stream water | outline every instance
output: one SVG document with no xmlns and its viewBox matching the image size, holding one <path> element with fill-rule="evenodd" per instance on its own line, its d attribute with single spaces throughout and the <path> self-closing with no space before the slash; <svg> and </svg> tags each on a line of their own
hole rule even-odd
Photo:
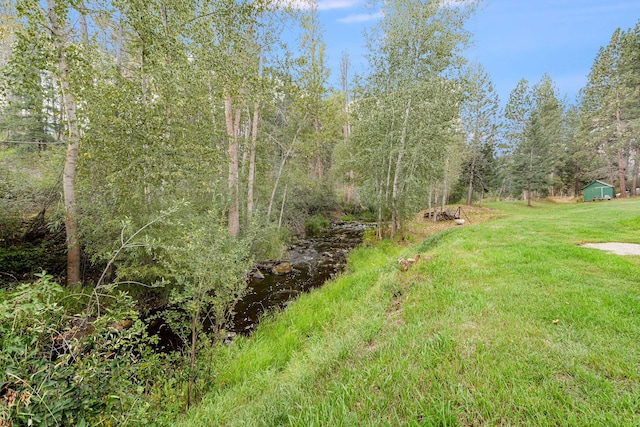
<svg viewBox="0 0 640 427">
<path fill-rule="evenodd" d="M 252 277 L 245 296 L 236 306 L 234 324 L 230 331 L 234 333 L 247 333 L 254 329 L 261 315 L 268 310 L 285 307 L 290 301 L 301 293 L 320 286 L 345 268 L 347 253 L 362 242 L 363 232 L 368 226 L 364 224 L 352 223 L 334 224 L 319 237 L 307 238 L 300 241 L 289 249 L 286 259 L 277 261 L 263 261 L 256 264 L 257 269 L 265 278 L 259 279 Z M 275 274 L 276 270 L 285 270 L 280 274 Z"/>
</svg>

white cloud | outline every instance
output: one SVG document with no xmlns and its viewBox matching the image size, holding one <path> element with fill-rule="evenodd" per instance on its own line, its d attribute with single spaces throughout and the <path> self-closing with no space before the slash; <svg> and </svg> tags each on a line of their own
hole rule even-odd
<svg viewBox="0 0 640 427">
<path fill-rule="evenodd" d="M 349 15 L 344 18 L 338 19 L 338 22 L 349 24 L 366 22 L 376 20 L 384 16 L 384 14 L 381 10 L 377 12 L 372 14 L 355 14 Z"/>
<path fill-rule="evenodd" d="M 312 0 L 275 0 L 274 4 L 278 6 L 290 7 L 296 9 L 310 9 L 315 4 L 318 10 L 325 11 L 339 9 L 347 9 L 359 6 L 363 3 L 363 0 L 318 0 L 316 3 Z"/>
<path fill-rule="evenodd" d="M 443 0 L 442 2 L 442 6 L 447 7 L 454 7 L 471 5 L 477 2 L 475 1 L 477 0 Z"/>
<path fill-rule="evenodd" d="M 274 0 L 272 4 L 277 7 L 289 8 L 298 9 L 309 9 L 311 6 L 311 2 L 308 0 Z"/>
<path fill-rule="evenodd" d="M 318 10 L 326 10 L 341 9 L 345 9 L 352 8 L 361 4 L 363 0 L 320 0 L 317 2 Z"/>
</svg>

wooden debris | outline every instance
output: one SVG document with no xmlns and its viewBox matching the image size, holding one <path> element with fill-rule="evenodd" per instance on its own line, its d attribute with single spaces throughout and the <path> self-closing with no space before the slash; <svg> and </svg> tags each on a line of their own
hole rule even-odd
<svg viewBox="0 0 640 427">
<path fill-rule="evenodd" d="M 435 221 L 456 221 L 457 225 L 462 225 L 466 221 L 460 218 L 464 215 L 469 223 L 471 223 L 470 219 L 462 209 L 462 207 L 459 207 L 455 210 L 448 209 L 443 211 L 442 210 L 438 211 L 437 209 L 429 210 L 424 213 L 424 218 L 433 220 L 435 216 Z M 458 220 L 463 222 L 459 224 Z"/>
<path fill-rule="evenodd" d="M 460 218 L 460 207 L 457 211 L 449 210 L 441 211 L 439 212 L 435 210 L 425 212 L 424 217 L 426 219 L 433 219 L 436 215 L 436 221 L 448 221 Z"/>
</svg>

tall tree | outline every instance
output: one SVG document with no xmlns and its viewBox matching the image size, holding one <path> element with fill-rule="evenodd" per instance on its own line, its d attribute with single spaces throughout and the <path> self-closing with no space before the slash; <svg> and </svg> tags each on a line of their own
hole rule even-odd
<svg viewBox="0 0 640 427">
<path fill-rule="evenodd" d="M 83 75 L 85 60 L 82 47 L 77 39 L 78 33 L 77 28 L 72 28 L 70 16 L 73 12 L 74 2 L 62 0 L 47 0 L 44 5 L 32 0 L 19 0 L 15 7 L 25 25 L 19 28 L 17 38 L 24 40 L 16 45 L 17 49 L 12 56 L 13 65 L 17 70 L 25 66 L 25 58 L 34 59 L 28 52 L 20 52 L 20 49 L 32 45 L 35 40 L 43 54 L 31 62 L 28 66 L 54 78 L 61 109 L 64 113 L 64 131 L 63 136 L 67 143 L 67 149 L 63 172 L 63 192 L 65 212 L 65 228 L 67 240 L 67 284 L 80 284 L 80 250 L 77 207 L 76 200 L 76 169 L 79 151 L 79 143 L 81 134 L 80 121 L 77 116 L 78 98 L 83 86 L 89 83 Z"/>
<path fill-rule="evenodd" d="M 557 97 L 557 92 L 549 75 L 544 75 L 539 83 L 530 88 L 525 80 L 521 80 L 512 93 L 505 110 L 507 121 L 508 137 L 512 144 L 512 179 L 515 191 L 523 191 L 530 206 L 534 192 L 548 192 L 552 174 L 555 169 L 557 154 L 562 146 L 562 122 L 563 108 Z"/>
<path fill-rule="evenodd" d="M 638 67 L 636 61 L 638 57 L 638 28 L 625 32 L 619 29 L 615 30 L 607 46 L 600 48 L 589 75 L 587 84 L 582 92 L 581 113 L 581 135 L 586 140 L 590 140 L 595 147 L 607 155 L 607 161 L 616 172 L 621 197 L 626 197 L 626 170 L 628 159 L 634 148 L 638 139 L 638 119 L 640 115 L 640 107 L 638 99 Z"/>
<path fill-rule="evenodd" d="M 488 169 L 491 159 L 486 157 L 487 154 L 491 155 L 498 136 L 498 96 L 489 77 L 480 65 L 470 70 L 466 80 L 468 87 L 466 96 L 461 108 L 461 115 L 462 123 L 466 136 L 469 159 L 466 169 L 467 175 L 467 205 L 471 205 L 474 188 L 476 184 L 480 184 L 484 192 L 489 171 Z"/>
<path fill-rule="evenodd" d="M 459 50 L 465 46 L 468 36 L 463 27 L 464 20 L 473 12 L 475 4 L 471 2 L 453 4 L 443 1 L 384 1 L 382 5 L 384 16 L 369 41 L 371 72 L 356 103 L 357 115 L 353 136 L 356 154 L 369 165 L 360 178 L 373 184 L 377 194 L 379 218 L 388 210 L 391 215 L 391 237 L 397 237 L 400 222 L 406 213 L 406 204 L 416 195 L 411 193 L 438 173 L 443 174 L 448 145 L 455 130 L 454 119 L 458 114 L 459 90 L 447 73 L 460 64 Z"/>
<path fill-rule="evenodd" d="M 301 24 L 303 32 L 301 38 L 300 49 L 302 54 L 299 59 L 300 66 L 299 71 L 300 76 L 299 81 L 304 101 L 304 107 L 307 112 L 312 125 L 312 131 L 308 136 L 310 153 L 309 157 L 312 163 L 309 168 L 317 179 L 324 179 L 325 158 L 330 154 L 323 133 L 326 123 L 322 123 L 324 105 L 323 100 L 327 94 L 326 85 L 329 75 L 329 71 L 325 64 L 325 46 L 322 36 L 322 28 L 319 22 L 317 6 L 313 5 L 308 11 L 303 14 Z"/>
</svg>

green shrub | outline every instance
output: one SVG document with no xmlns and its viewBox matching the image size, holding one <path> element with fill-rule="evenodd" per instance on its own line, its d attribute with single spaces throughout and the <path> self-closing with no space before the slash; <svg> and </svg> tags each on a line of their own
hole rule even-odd
<svg viewBox="0 0 640 427">
<path fill-rule="evenodd" d="M 0 304 L 0 403 L 0 419 L 15 425 L 113 425 L 135 421 L 144 422 L 147 405 L 143 397 L 150 380 L 160 374 L 159 356 L 152 354 L 144 325 L 133 309 L 133 301 L 124 293 L 106 290 L 103 297 L 108 296 L 112 303 L 105 300 L 99 317 L 70 316 L 62 303 L 65 292 L 61 286 L 52 281 L 52 277 L 43 273 L 36 282 L 22 285 L 6 293 Z M 137 369 L 142 361 L 157 367 L 149 377 L 142 377 Z M 75 325 L 68 322 L 70 317 L 76 320 Z M 119 327 L 125 319 L 127 327 Z"/>
<path fill-rule="evenodd" d="M 283 228 L 278 229 L 277 225 L 272 223 L 267 223 L 265 224 L 257 225 L 253 227 L 253 237 L 250 249 L 252 257 L 259 260 L 272 259 L 280 259 L 286 247 L 286 242 L 290 240 L 289 230 L 283 227 Z"/>
<path fill-rule="evenodd" d="M 16 279 L 33 278 L 33 273 L 39 271 L 45 270 L 57 273 L 64 270 L 66 258 L 66 248 L 54 242 L 41 241 L 37 244 L 30 244 L 26 243 L 20 246 L 0 247 L 0 271 L 8 275 L 0 275 L 0 285 L 4 282 L 10 283 L 14 283 Z"/>
<path fill-rule="evenodd" d="M 328 220 L 319 214 L 316 214 L 307 218 L 305 221 L 305 229 L 307 236 L 317 236 L 321 233 L 323 229 L 327 228 L 330 224 Z"/>
<path fill-rule="evenodd" d="M 364 231 L 363 236 L 363 246 L 375 246 L 377 242 L 377 229 L 368 229 Z"/>
</svg>

